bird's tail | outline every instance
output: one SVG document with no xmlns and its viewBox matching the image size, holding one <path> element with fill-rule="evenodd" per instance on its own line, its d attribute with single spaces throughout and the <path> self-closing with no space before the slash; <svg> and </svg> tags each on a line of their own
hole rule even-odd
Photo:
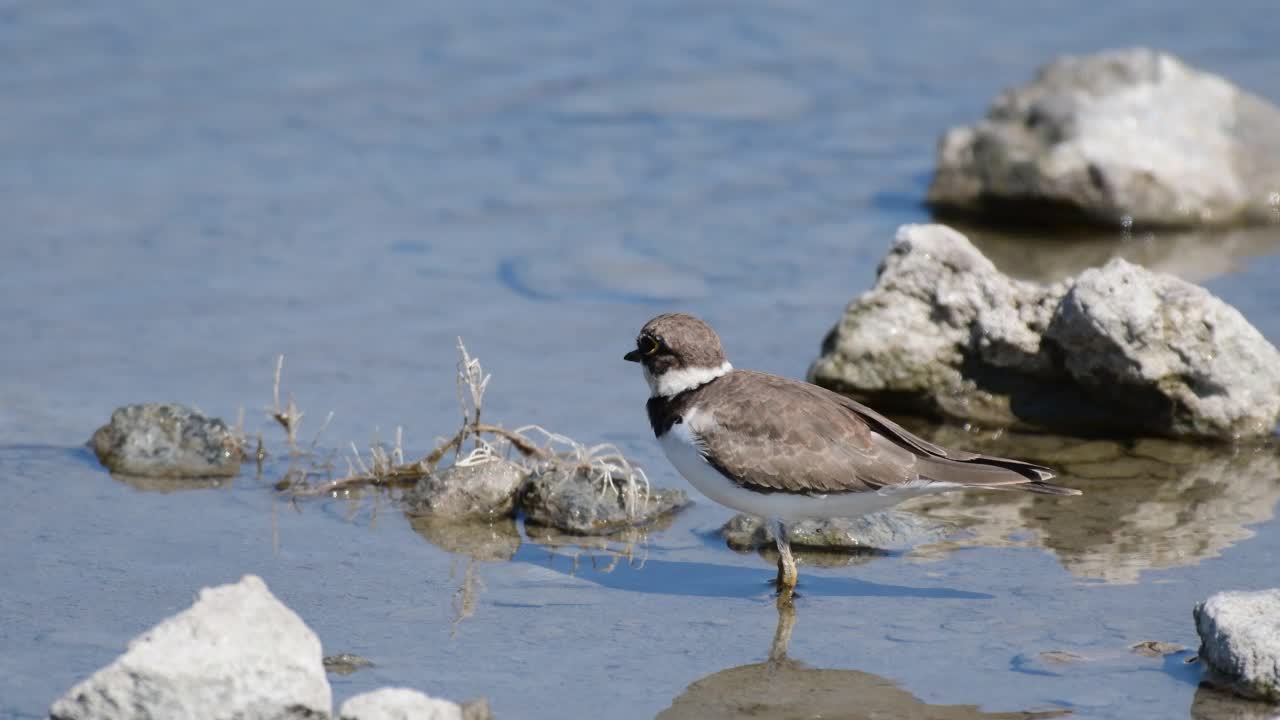
<svg viewBox="0 0 1280 720">
<path fill-rule="evenodd" d="M 995 490 L 1018 490 L 1050 495 L 1066 496 L 1081 495 L 1082 491 L 1045 482 L 1056 475 L 1051 469 L 1030 463 L 991 456 L 977 455 L 963 460 L 940 458 L 930 458 L 921 463 L 920 475 L 934 481 Z"/>
</svg>

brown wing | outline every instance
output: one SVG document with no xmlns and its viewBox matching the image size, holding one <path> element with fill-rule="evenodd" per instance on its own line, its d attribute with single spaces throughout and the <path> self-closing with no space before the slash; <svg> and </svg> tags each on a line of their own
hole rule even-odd
<svg viewBox="0 0 1280 720">
<path fill-rule="evenodd" d="M 869 491 L 918 479 L 915 454 L 879 436 L 862 418 L 810 389 L 822 390 L 813 385 L 767 374 L 734 370 L 704 390 L 719 412 L 693 417 L 690 427 L 705 447 L 708 460 L 736 483 L 755 491 L 814 494 Z"/>
<path fill-rule="evenodd" d="M 947 448 L 923 440 L 875 411 L 851 399 L 812 384 L 763 373 L 736 370 L 707 388 L 717 394 L 715 406 L 722 408 L 704 434 L 694 427 L 721 471 L 745 487 L 761 491 L 815 494 L 872 490 L 925 480 L 996 489 L 1017 489 L 1050 494 L 1080 494 L 1076 491 L 1043 482 L 1055 475 L 1049 468 L 1020 461 Z M 786 402 L 775 402 L 780 394 Z"/>
</svg>

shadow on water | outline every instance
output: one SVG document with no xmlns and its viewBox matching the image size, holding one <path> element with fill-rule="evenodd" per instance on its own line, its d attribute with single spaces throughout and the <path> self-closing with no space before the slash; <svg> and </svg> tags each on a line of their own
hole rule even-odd
<svg viewBox="0 0 1280 720">
<path fill-rule="evenodd" d="M 574 559 L 564 555 L 531 549 L 524 546 L 515 559 L 538 564 L 594 583 L 605 588 L 637 592 L 680 596 L 740 598 L 772 593 L 767 581 L 773 574 L 772 569 L 650 559 L 641 566 L 621 563 L 609 571 L 580 565 L 576 569 Z M 826 577 L 809 574 L 803 578 L 797 594 L 803 597 L 883 597 L 976 600 L 993 599 L 989 594 L 944 588 L 926 588 L 874 583 L 847 577 Z"/>
<path fill-rule="evenodd" d="M 444 550 L 470 559 L 471 563 L 513 561 L 533 564 L 611 589 L 678 596 L 741 598 L 770 595 L 769 579 L 773 569 L 654 559 L 647 555 L 647 533 L 663 529 L 671 520 L 651 528 L 605 537 L 568 535 L 543 527 L 524 524 L 524 538 L 516 521 L 505 518 L 491 522 L 445 522 L 409 515 L 410 526 L 425 539 Z M 924 588 L 873 583 L 847 577 L 827 577 L 809 574 L 802 579 L 800 596 L 883 597 L 977 600 L 992 599 L 989 594 L 943 588 Z"/>
<path fill-rule="evenodd" d="M 924 497 L 900 507 L 961 528 L 962 532 L 940 541 L 926 540 L 906 554 L 914 560 L 934 560 L 963 547 L 1039 547 L 1052 551 L 1069 573 L 1111 583 L 1135 583 L 1144 570 L 1195 565 L 1254 535 L 1251 526 L 1271 519 L 1280 500 L 1280 452 L 1274 447 L 1205 446 L 1151 438 L 1126 442 L 1007 432 L 972 432 L 950 425 L 932 426 L 910 423 L 926 437 L 941 444 L 1041 462 L 1058 470 L 1061 483 L 1084 490 L 1084 498 L 1064 498 L 1024 493 L 956 493 Z M 665 524 L 609 537 L 574 536 L 512 521 L 458 525 L 411 517 L 411 524 L 421 536 L 446 550 L 486 562 L 513 560 L 542 566 L 610 588 L 634 592 L 703 597 L 749 597 L 764 593 L 771 569 L 657 559 L 648 557 L 646 535 L 665 529 Z M 987 595 L 951 589 L 880 585 L 851 578 L 808 574 L 802 593 L 816 596 L 911 597 L 942 599 L 987 599 Z M 803 553 L 802 563 L 809 566 L 840 567 L 868 562 L 886 554 L 872 551 L 852 553 Z"/>
<path fill-rule="evenodd" d="M 1067 570 L 1078 576 L 1116 583 L 1136 583 L 1142 570 L 1193 565 L 1253 536 L 1250 526 L 1270 520 L 1280 499 L 1280 450 L 1272 446 L 1252 447 L 1209 446 L 1154 439 L 1125 442 L 1006 432 L 971 432 L 950 425 L 923 429 L 923 434 L 938 443 L 1040 462 L 1058 470 L 1060 483 L 1084 490 L 1083 499 L 1008 493 L 961 493 L 924 498 L 901 507 L 968 527 L 969 536 L 917 549 L 913 555 L 927 558 L 960 546 L 1040 546 L 1054 552 Z"/>
<path fill-rule="evenodd" d="M 1060 717 L 1068 714 L 1067 710 L 1058 709 L 1036 712 L 987 713 L 968 705 L 934 705 L 922 702 L 887 678 L 856 670 L 813 668 L 787 656 L 798 613 L 793 606 L 778 607 L 777 625 L 766 661 L 727 668 L 693 682 L 658 716 L 659 720 L 676 720 L 687 718 L 753 717 L 758 718 L 834 717 L 851 719 L 892 718 L 903 720 L 1005 720 Z"/>
</svg>

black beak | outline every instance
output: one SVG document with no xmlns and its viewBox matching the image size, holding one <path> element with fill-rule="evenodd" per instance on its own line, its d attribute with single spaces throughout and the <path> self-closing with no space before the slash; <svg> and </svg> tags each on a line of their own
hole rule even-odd
<svg viewBox="0 0 1280 720">
<path fill-rule="evenodd" d="M 638 349 L 634 349 L 624 355 L 623 360 L 630 362 L 640 362 L 642 357 Z"/>
</svg>

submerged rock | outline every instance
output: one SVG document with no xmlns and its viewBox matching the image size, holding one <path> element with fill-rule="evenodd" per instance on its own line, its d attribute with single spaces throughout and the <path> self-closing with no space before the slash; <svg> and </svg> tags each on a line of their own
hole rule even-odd
<svg viewBox="0 0 1280 720">
<path fill-rule="evenodd" d="M 359 670 L 374 667 L 374 663 L 366 658 L 352 653 L 341 653 L 336 655 L 324 656 L 323 661 L 324 668 L 328 672 L 340 675 L 349 675 Z"/>
<path fill-rule="evenodd" d="M 613 478 L 607 487 L 578 468 L 561 466 L 533 475 L 521 498 L 521 508 L 529 522 L 549 526 L 577 535 L 603 535 L 650 524 L 689 505 L 690 501 L 684 491 L 673 489 L 655 489 L 645 492 L 643 488 L 630 486 L 625 480 Z"/>
<path fill-rule="evenodd" d="M 238 473 L 242 457 L 240 441 L 221 419 L 208 417 L 185 406 L 174 404 L 134 404 L 115 409 L 109 423 L 99 428 L 91 438 L 90 444 L 101 463 L 113 472 L 131 475 L 161 477 L 194 477 L 233 476 Z"/>
<path fill-rule="evenodd" d="M 1241 90 L 1221 77 L 1192 69 L 1169 54 L 1148 49 L 1130 49 L 1059 59 L 1041 68 L 1031 83 L 998 95 L 982 122 L 949 130 L 939 143 L 936 172 L 927 199 L 935 208 L 1023 220 L 1060 221 L 1063 217 L 1117 226 L 1124 222 L 1142 225 L 1191 225 L 1266 222 L 1275 215 L 1280 184 L 1280 108 Z"/>
<path fill-rule="evenodd" d="M 296 614 L 274 597 L 260 578 L 248 575 L 237 584 L 203 589 L 192 607 L 164 621 L 131 642 L 126 653 L 55 701 L 49 713 L 57 720 L 80 718 L 219 718 L 258 719 L 327 717 L 331 709 L 331 691 L 325 675 L 320 641 Z"/>
<path fill-rule="evenodd" d="M 1159 658 L 1167 655 L 1176 654 L 1187 649 L 1183 646 L 1178 644 L 1161 641 L 1147 640 L 1135 644 L 1130 646 L 1130 650 L 1136 654 L 1151 658 Z"/>
<path fill-rule="evenodd" d="M 1199 654 L 1211 670 L 1209 680 L 1216 685 L 1224 685 L 1244 696 L 1280 704 L 1280 588 L 1262 591 L 1217 593 L 1194 607 L 1193 615 L 1201 642 Z"/>
<path fill-rule="evenodd" d="M 944 539 L 956 529 L 953 524 L 933 520 L 917 514 L 903 511 L 884 511 L 855 518 L 809 519 L 787 526 L 787 534 L 793 548 L 836 551 L 857 551 L 899 549 Z M 730 547 L 737 549 L 754 549 L 775 547 L 775 538 L 767 522 L 761 518 L 746 514 L 738 514 L 721 527 L 721 533 Z"/>
<path fill-rule="evenodd" d="M 873 287 L 849 305 L 808 373 L 812 382 L 869 399 L 872 403 L 990 425 L 1226 439 L 1259 438 L 1271 435 L 1280 416 L 1280 352 L 1235 310 L 1198 286 L 1115 259 L 1072 280 L 1044 286 L 1018 281 L 1001 274 L 963 235 L 944 225 L 907 225 L 900 228 Z"/>
<path fill-rule="evenodd" d="M 392 688 L 388 687 L 354 696 L 342 704 L 338 714 L 339 720 L 465 720 L 462 708 L 456 703 L 431 697 L 418 691 L 405 688 Z"/>
<path fill-rule="evenodd" d="M 484 519 L 506 516 L 513 513 L 517 495 L 528 474 L 528 470 L 519 464 L 503 459 L 495 458 L 477 462 L 453 465 L 423 477 L 404 497 L 409 512 L 441 518 L 458 519 Z"/>
</svg>

